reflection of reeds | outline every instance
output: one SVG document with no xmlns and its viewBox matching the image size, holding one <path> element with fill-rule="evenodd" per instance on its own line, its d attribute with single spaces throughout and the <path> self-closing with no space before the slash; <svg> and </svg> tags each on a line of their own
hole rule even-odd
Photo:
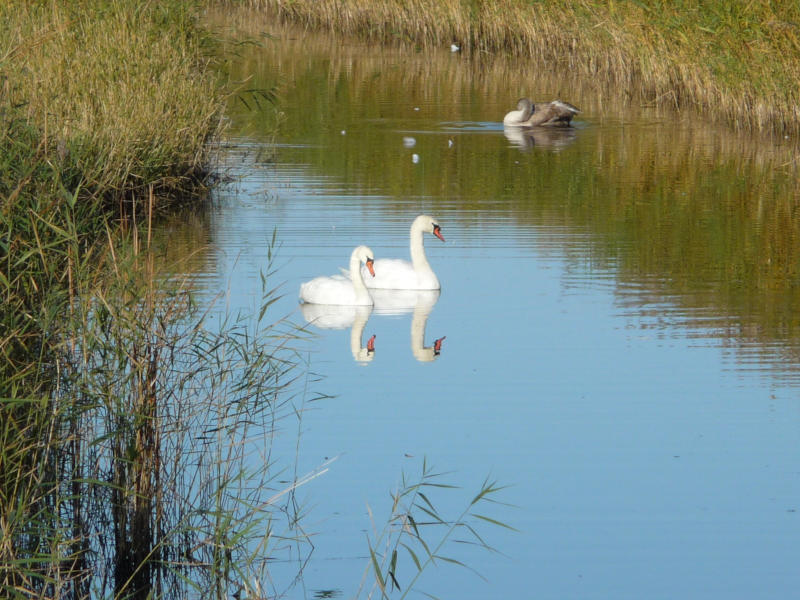
<svg viewBox="0 0 800 600">
<path fill-rule="evenodd" d="M 309 35 L 296 27 L 275 25 L 248 12 L 234 13 L 234 17 L 226 16 L 226 23 L 233 23 L 250 35 L 267 30 L 272 37 L 262 47 L 243 49 L 232 67 L 234 78 L 250 77 L 250 86 L 277 90 L 286 126 L 282 139 L 342 138 L 337 121 L 339 114 L 349 114 L 351 121 L 373 119 L 388 116 L 397 120 L 398 114 L 386 115 L 382 107 L 398 98 L 404 99 L 409 107 L 418 105 L 422 111 L 414 116 L 425 116 L 432 110 L 454 122 L 467 122 L 490 114 L 498 124 L 522 94 L 550 100 L 560 96 L 578 105 L 583 111 L 579 120 L 616 126 L 645 119 L 652 122 L 669 124 L 662 144 L 680 152 L 692 152 L 699 161 L 716 157 L 747 164 L 753 161 L 767 169 L 782 171 L 797 168 L 797 151 L 792 141 L 776 144 L 772 139 L 708 125 L 702 117 L 677 111 L 668 104 L 648 106 L 630 102 L 628 95 L 603 93 L 596 78 L 585 78 L 573 71 L 565 73 L 531 69 L 521 70 L 518 59 L 504 56 L 476 56 L 470 61 L 455 60 L 448 50 L 434 49 L 422 52 L 410 45 L 379 48 L 325 34 Z M 272 123 L 259 135 L 264 123 L 263 114 L 231 106 L 236 113 L 236 127 L 255 137 L 269 137 L 272 133 Z M 303 61 L 286 60 L 294 56 L 305 56 Z M 265 68 L 264 55 L 269 56 L 269 67 Z M 304 85 L 314 77 L 315 86 Z M 383 165 L 385 156 L 375 161 Z M 353 106 L 362 112 L 352 114 Z"/>
<path fill-rule="evenodd" d="M 279 26 L 270 30 L 276 36 L 261 49 L 243 53 L 241 58 L 259 86 L 278 85 L 286 123 L 281 140 L 317 145 L 329 151 L 302 154 L 315 172 L 336 179 L 337 188 L 383 196 L 381 204 L 369 206 L 376 222 L 408 213 L 408 199 L 423 192 L 437 217 L 447 223 L 464 219 L 464 213 L 503 214 L 522 224 L 592 232 L 591 242 L 566 251 L 575 264 L 614 265 L 622 288 L 637 287 L 668 296 L 689 310 L 700 306 L 718 316 L 749 324 L 741 331 L 774 350 L 775 343 L 795 346 L 800 336 L 800 299 L 795 288 L 800 266 L 800 219 L 796 209 L 800 192 L 796 148 L 789 144 L 711 124 L 698 117 L 679 113 L 670 108 L 635 107 L 618 96 L 599 94 L 593 80 L 531 73 L 510 91 L 506 82 L 516 73 L 514 60 L 501 58 L 456 59 L 447 51 L 416 52 L 412 46 L 376 47 L 330 35 L 299 35 L 296 28 Z M 449 149 L 445 121 L 467 124 L 494 114 L 497 123 L 525 88 L 547 98 L 560 94 L 584 109 L 575 129 L 576 140 L 558 152 L 538 151 L 524 157 L 497 132 L 479 132 L 482 142 L 463 152 L 459 140 Z M 422 161 L 414 166 L 401 142 L 403 126 L 414 128 L 421 117 L 431 134 L 417 136 L 415 149 Z M 341 136 L 342 122 L 364 124 L 358 135 Z M 240 116 L 257 133 L 258 119 L 246 113 Z M 391 127 L 381 126 L 381 117 L 389 118 Z M 280 150 L 292 160 L 292 150 Z"/>
<path fill-rule="evenodd" d="M 520 0 L 483 1 L 395 0 L 252 0 L 247 4 L 268 8 L 284 18 L 309 26 L 323 27 L 380 40 L 399 40 L 440 47 L 456 40 L 465 48 L 482 53 L 509 53 L 517 57 L 515 79 L 529 72 L 577 73 L 613 85 L 650 103 L 701 108 L 708 118 L 722 119 L 738 128 L 765 130 L 795 136 L 800 132 L 800 100 L 797 82 L 800 77 L 800 9 L 796 3 L 767 3 L 731 4 L 726 2 L 612 3 L 594 1 L 533 3 Z"/>
</svg>

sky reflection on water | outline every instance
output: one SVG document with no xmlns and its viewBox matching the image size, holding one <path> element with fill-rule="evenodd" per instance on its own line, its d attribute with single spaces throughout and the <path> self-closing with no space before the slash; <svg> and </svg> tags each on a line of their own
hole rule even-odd
<svg viewBox="0 0 800 600">
<path fill-rule="evenodd" d="M 619 295 L 612 266 L 596 267 L 568 259 L 564 249 L 589 244 L 592 236 L 558 227 L 519 228 L 510 217 L 482 221 L 479 213 L 466 213 L 457 221 L 440 218 L 448 243 L 425 246 L 444 288 L 424 317 L 424 347 L 446 336 L 435 362 L 418 362 L 413 311 L 374 309 L 359 326 L 357 349 L 351 329 L 319 329 L 307 350 L 310 368 L 324 377 L 315 387 L 336 397 L 313 405 L 302 417 L 299 472 L 309 471 L 327 458 L 338 456 L 329 473 L 298 493 L 311 507 L 308 528 L 317 532 L 313 557 L 303 576 L 307 586 L 352 590 L 365 564 L 365 532 L 371 525 L 365 506 L 381 515 L 402 469 L 415 474 L 425 456 L 465 488 L 464 501 L 487 475 L 511 486 L 501 498 L 518 508 L 499 507 L 495 514 L 521 532 L 490 531 L 486 538 L 507 556 L 460 553 L 490 581 L 446 567 L 431 572 L 420 587 L 439 596 L 467 598 L 528 594 L 546 597 L 702 597 L 737 594 L 777 598 L 800 581 L 795 573 L 798 483 L 796 388 L 791 378 L 773 377 L 762 368 L 742 369 L 714 328 L 688 327 L 667 298 L 637 301 L 638 288 Z M 344 266 L 352 246 L 367 241 L 378 256 L 404 256 L 410 219 L 429 207 L 413 198 L 393 223 L 378 222 L 369 205 L 382 199 L 321 193 L 316 176 L 307 185 L 298 166 L 273 165 L 256 177 L 251 198 L 245 181 L 236 195 L 224 200 L 214 227 L 220 283 L 229 287 L 231 307 L 255 305 L 259 298 L 258 272 L 266 262 L 266 242 L 277 227 L 279 272 L 286 297 L 274 307 L 275 314 L 292 313 L 303 323 L 295 293 L 301 281 L 329 271 L 332 258 Z M 355 357 L 374 334 L 375 351 Z M 277 192 L 262 202 L 262 185 Z M 442 499 L 443 505 L 459 508 L 457 501 Z M 291 189 L 281 186 L 291 172 Z"/>
<path fill-rule="evenodd" d="M 725 166 L 675 158 L 694 138 L 649 148 L 651 139 L 677 135 L 673 124 L 641 118 L 624 124 L 594 114 L 588 104 L 570 134 L 511 137 L 500 125 L 501 107 L 476 87 L 464 121 L 453 121 L 447 105 L 392 96 L 394 91 L 358 96 L 324 66 L 317 77 L 297 77 L 297 97 L 314 97 L 337 117 L 324 135 L 290 112 L 274 163 L 257 160 L 263 140 L 254 135 L 232 140 L 227 166 L 241 179 L 221 193 L 212 221 L 213 270 L 202 277 L 209 297 L 222 292 L 231 311 L 257 312 L 270 238 L 277 231 L 277 273 L 271 277 L 286 295 L 270 309 L 274 315 L 288 314 L 315 333 L 301 353 L 321 380 L 310 382 L 311 391 L 335 397 L 303 404 L 299 443 L 290 424 L 276 442 L 275 456 L 299 454 L 297 472 L 308 472 L 334 456 L 330 471 L 297 493 L 308 509 L 303 528 L 315 532 L 315 550 L 302 578 L 306 590 L 355 592 L 367 558 L 368 505 L 380 524 L 401 471 L 417 473 L 425 456 L 465 490 L 437 500 L 444 509 L 460 510 L 487 475 L 509 486 L 490 513 L 520 531 L 489 530 L 485 537 L 502 555 L 461 547 L 455 556 L 476 567 L 488 582 L 448 564 L 428 573 L 419 588 L 444 598 L 530 597 L 553 598 L 784 598 L 800 588 L 797 560 L 800 500 L 798 341 L 788 325 L 764 322 L 760 283 L 733 283 L 729 311 L 716 293 L 726 262 L 692 263 L 698 253 L 683 242 L 681 219 L 728 227 L 725 198 L 715 198 L 711 170 Z M 353 246 L 367 243 L 378 257 L 408 258 L 408 227 L 421 212 L 438 217 L 447 243 L 426 243 L 427 255 L 442 284 L 441 296 L 340 314 L 306 314 L 296 302 L 299 283 L 345 266 Z M 692 196 L 688 214 L 660 209 L 689 202 L 683 187 L 696 178 L 708 197 Z M 674 164 L 687 162 L 687 175 L 670 186 Z M 379 58 L 363 52 L 363 61 L 401 61 L 388 50 Z M 368 118 L 373 101 L 385 112 L 381 118 Z M 469 77 L 452 76 L 454 86 L 470 84 Z M 348 75 L 368 70 L 355 62 Z M 387 69 L 368 81 L 377 87 Z M 744 240 L 752 233 L 744 216 Z"/>
</svg>

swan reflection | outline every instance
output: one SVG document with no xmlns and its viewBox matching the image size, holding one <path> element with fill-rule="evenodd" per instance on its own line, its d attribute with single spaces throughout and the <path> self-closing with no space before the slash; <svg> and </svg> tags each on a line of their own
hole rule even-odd
<svg viewBox="0 0 800 600">
<path fill-rule="evenodd" d="M 504 135 L 509 142 L 514 146 L 522 150 L 529 150 L 534 147 L 547 148 L 557 152 L 575 141 L 577 134 L 576 130 L 570 127 L 551 128 L 543 127 L 539 127 L 527 128 L 515 126 L 504 126 Z"/>
<path fill-rule="evenodd" d="M 430 362 L 438 358 L 445 336 L 434 340 L 433 345 L 425 347 L 424 343 L 426 324 L 429 316 L 438 300 L 440 294 L 440 290 L 402 290 L 374 289 L 369 291 L 373 299 L 375 314 L 396 315 L 412 313 L 410 336 L 410 343 L 413 356 L 420 362 Z"/>
<path fill-rule="evenodd" d="M 364 347 L 362 343 L 363 331 L 372 311 L 372 306 L 355 306 L 312 304 L 305 303 L 300 305 L 303 318 L 309 323 L 321 329 L 343 329 L 350 328 L 350 348 L 355 361 L 364 364 L 373 360 L 375 355 L 375 335 L 371 336 Z"/>
</svg>

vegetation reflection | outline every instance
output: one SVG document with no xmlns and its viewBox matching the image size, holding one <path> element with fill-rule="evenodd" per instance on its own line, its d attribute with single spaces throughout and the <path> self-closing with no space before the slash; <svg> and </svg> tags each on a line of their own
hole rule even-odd
<svg viewBox="0 0 800 600">
<path fill-rule="evenodd" d="M 276 90 L 283 121 L 281 159 L 292 160 L 292 144 L 311 144 L 321 150 L 302 154 L 322 173 L 335 176 L 350 193 L 389 196 L 374 210 L 403 212 L 407 198 L 423 195 L 436 214 L 452 223 L 471 213 L 512 215 L 519 224 L 535 227 L 556 226 L 591 232 L 591 243 L 566 249 L 571 261 L 614 267 L 620 293 L 628 304 L 648 305 L 654 296 L 668 298 L 687 326 L 713 324 L 723 337 L 738 339 L 741 346 L 757 340 L 772 353 L 778 345 L 778 360 L 800 358 L 798 325 L 800 260 L 798 203 L 800 184 L 794 147 L 716 127 L 671 110 L 634 106 L 620 98 L 599 97 L 592 82 L 529 76 L 525 83 L 531 94 L 547 98 L 557 93 L 584 109 L 570 139 L 547 143 L 531 139 L 530 145 L 511 143 L 500 133 L 499 120 L 515 103 L 518 92 L 507 85 L 513 65 L 505 61 L 462 60 L 446 52 L 419 52 L 412 46 L 382 48 L 324 35 L 299 35 L 294 29 L 277 29 L 265 47 L 245 53 L 235 72 L 253 74 L 256 85 Z M 265 122 L 242 113 L 240 133 L 258 138 Z M 463 136 L 480 136 L 480 144 L 470 144 L 470 152 L 460 148 Z M 402 142 L 416 127 L 413 150 Z"/>
</svg>

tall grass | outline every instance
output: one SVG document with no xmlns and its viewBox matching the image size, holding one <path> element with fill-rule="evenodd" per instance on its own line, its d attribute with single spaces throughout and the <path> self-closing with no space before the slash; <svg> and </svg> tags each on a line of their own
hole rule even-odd
<svg viewBox="0 0 800 600">
<path fill-rule="evenodd" d="M 739 129 L 765 131 L 797 138 L 800 132 L 800 4 L 789 2 L 738 2 L 683 0 L 676 2 L 603 2 L 596 0 L 534 2 L 526 0 L 248 0 L 245 4 L 271 10 L 280 17 L 312 27 L 323 27 L 380 40 L 401 40 L 437 46 L 458 42 L 463 50 L 481 54 L 511 54 L 517 57 L 520 74 L 535 71 L 583 75 L 602 85 L 598 93 L 626 94 L 637 101 L 698 109 L 709 119 L 723 121 Z"/>
<path fill-rule="evenodd" d="M 366 572 L 373 574 L 374 584 L 367 597 L 372 597 L 375 590 L 381 598 L 389 599 L 395 590 L 401 600 L 413 592 L 433 597 L 418 588 L 418 581 L 429 568 L 438 564 L 449 564 L 475 571 L 472 567 L 450 553 L 451 546 L 466 545 L 480 548 L 488 552 L 497 552 L 484 539 L 479 532 L 481 525 L 513 529 L 509 525 L 476 511 L 487 504 L 499 503 L 496 497 L 503 488 L 487 478 L 472 498 L 455 518 L 446 518 L 435 504 L 434 492 L 451 490 L 455 487 L 445 482 L 444 474 L 434 470 L 424 459 L 420 475 L 412 479 L 403 474 L 401 482 L 392 496 L 391 512 L 383 529 L 375 530 L 369 541 L 369 564 Z M 366 576 L 358 596 L 367 580 Z"/>
<path fill-rule="evenodd" d="M 0 392 L 0 595 L 12 597 L 185 597 L 188 593 L 225 599 L 249 586 L 270 587 L 267 564 L 277 535 L 306 539 L 274 505 L 284 489 L 271 479 L 270 441 L 277 422 L 294 411 L 288 386 L 299 376 L 292 346 L 293 328 L 269 319 L 272 300 L 265 278 L 264 305 L 260 319 L 228 318 L 209 327 L 205 312 L 192 301 L 190 290 L 157 270 L 147 228 L 130 230 L 122 244 L 109 228 L 106 241 L 91 242 L 78 234 L 70 213 L 80 204 L 74 196 L 58 223 L 53 214 L 36 218 L 31 253 L 38 255 L 39 270 L 29 266 L 25 274 L 30 286 L 45 290 L 38 307 L 54 317 L 51 321 L 39 314 L 21 350 L 10 344 L 24 326 L 4 313 L 4 346 L 3 377 Z M 3 298 L 15 303 L 19 292 L 3 271 Z M 60 247 L 64 260 L 46 260 L 55 246 Z M 12 245 L 21 241 L 11 232 Z M 49 277 L 66 284 L 54 286 Z"/>
<path fill-rule="evenodd" d="M 201 186 L 209 173 L 209 140 L 219 133 L 224 96 L 209 69 L 211 38 L 197 25 L 195 2 L 138 3 L 113 0 L 82 0 L 78 2 L 25 1 L 13 0 L 0 4 L 0 126 L 7 130 L 23 120 L 34 134 L 28 143 L 58 171 L 64 184 L 72 191 L 80 186 L 83 196 L 94 194 L 115 202 L 153 187 L 161 196 L 178 195 Z"/>
<path fill-rule="evenodd" d="M 263 321 L 229 320 L 210 329 L 187 288 L 158 269 L 149 227 L 163 193 L 173 197 L 203 187 L 209 165 L 209 142 L 219 132 L 223 95 L 211 77 L 193 2 L 143 3 L 89 0 L 73 3 L 12 1 L 0 5 L 0 442 L 0 595 L 7 597 L 162 597 L 201 593 L 223 598 L 241 591 L 243 579 L 267 582 L 265 549 L 279 528 L 273 523 L 273 499 L 278 494 L 261 454 L 290 397 L 280 393 L 294 376 L 290 332 Z M 123 202 L 129 219 L 117 225 L 104 215 Z"/>
</svg>

